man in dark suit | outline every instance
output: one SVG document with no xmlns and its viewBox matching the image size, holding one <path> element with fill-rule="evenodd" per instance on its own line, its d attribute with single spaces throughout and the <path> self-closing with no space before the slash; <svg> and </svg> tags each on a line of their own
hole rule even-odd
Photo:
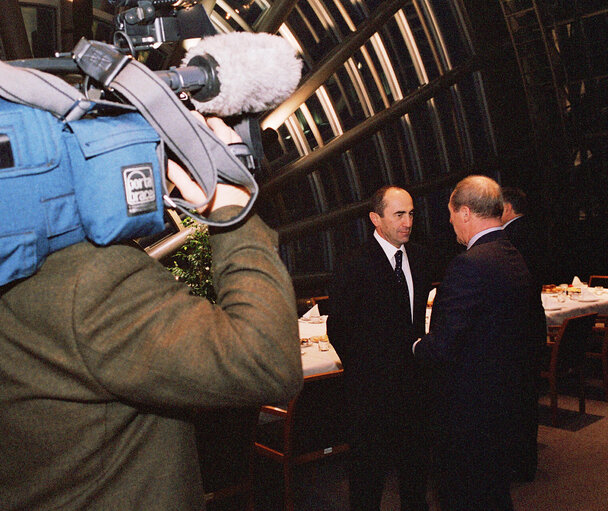
<svg viewBox="0 0 608 511">
<path fill-rule="evenodd" d="M 484 176 L 469 176 L 456 185 L 449 202 L 450 219 L 459 242 L 467 246 L 467 251 L 459 255 L 450 263 L 434 301 L 429 334 L 414 344 L 415 358 L 433 369 L 435 387 L 440 391 L 440 406 L 436 411 L 437 435 L 434 452 L 437 466 L 434 471 L 442 511 L 508 511 L 513 509 L 510 493 L 512 441 L 521 419 L 521 393 L 528 383 L 527 355 L 528 319 L 532 289 L 532 280 L 522 257 L 503 233 L 501 219 L 503 204 L 500 186 L 493 180 Z"/>
<path fill-rule="evenodd" d="M 353 510 L 379 510 L 385 478 L 389 469 L 397 468 L 402 510 L 426 510 L 425 442 L 421 420 L 420 380 L 411 349 L 413 341 L 424 333 L 426 303 L 432 280 L 430 258 L 422 247 L 409 242 L 413 221 L 414 207 L 412 198 L 407 191 L 396 187 L 383 187 L 372 197 L 370 219 L 375 227 L 374 238 L 343 259 L 336 271 L 330 294 L 332 309 L 328 319 L 328 334 L 343 363 L 348 405 L 351 452 L 350 479 L 350 503 Z"/>
<path fill-rule="evenodd" d="M 538 388 L 540 381 L 541 359 L 547 336 L 546 318 L 541 298 L 542 286 L 544 279 L 544 248 L 539 230 L 529 217 L 527 195 L 521 190 L 516 188 L 502 187 L 504 206 L 502 221 L 504 230 L 511 242 L 523 257 L 534 281 L 535 297 L 532 305 L 530 331 L 530 347 L 531 351 L 529 357 L 534 363 L 531 368 L 533 372 L 531 380 L 534 384 L 523 396 L 526 404 L 522 427 L 520 431 L 521 439 L 519 454 L 515 459 L 514 474 L 514 480 L 521 481 L 530 481 L 534 479 L 538 464 L 537 447 L 538 419 Z"/>
</svg>

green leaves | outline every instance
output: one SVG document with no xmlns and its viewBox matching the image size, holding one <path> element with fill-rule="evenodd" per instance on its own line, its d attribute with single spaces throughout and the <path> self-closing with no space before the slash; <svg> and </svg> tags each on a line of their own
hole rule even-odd
<svg viewBox="0 0 608 511">
<path fill-rule="evenodd" d="M 191 293 L 208 299 L 214 304 L 216 300 L 216 295 L 213 287 L 211 270 L 212 260 L 212 253 L 209 240 L 209 236 L 207 227 L 200 224 L 196 224 L 196 229 L 193 234 L 189 236 L 185 244 L 172 256 L 167 260 L 166 265 L 177 279 L 186 283 L 191 289 Z M 194 222 L 189 218 L 183 221 L 185 226 L 191 226 Z"/>
</svg>

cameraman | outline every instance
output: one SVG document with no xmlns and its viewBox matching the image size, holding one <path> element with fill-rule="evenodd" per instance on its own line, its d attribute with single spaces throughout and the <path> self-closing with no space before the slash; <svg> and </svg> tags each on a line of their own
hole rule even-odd
<svg viewBox="0 0 608 511">
<path fill-rule="evenodd" d="M 256 215 L 230 230 L 212 230 L 211 242 L 214 256 L 214 278 L 218 299 L 217 305 L 190 294 L 188 288 L 142 251 L 120 243 L 103 248 L 84 241 L 51 254 L 33 277 L 0 288 L 0 508 L 4 510 L 139 510 L 185 511 L 205 508 L 193 426 L 187 417 L 204 418 L 207 408 L 248 406 L 288 400 L 300 390 L 302 376 L 295 303 L 290 277 L 276 253 L 277 236 Z M 212 219 L 229 219 L 248 201 L 248 194 L 235 186 L 219 185 L 213 201 L 205 213 Z M 181 168 L 170 161 L 167 175 L 186 199 L 196 202 L 203 193 Z M 226 144 L 239 136 L 216 118 L 207 123 Z"/>
</svg>

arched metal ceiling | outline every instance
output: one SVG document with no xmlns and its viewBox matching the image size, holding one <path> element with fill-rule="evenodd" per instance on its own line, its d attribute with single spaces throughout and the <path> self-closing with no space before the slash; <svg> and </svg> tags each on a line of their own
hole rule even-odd
<svg viewBox="0 0 608 511">
<path fill-rule="evenodd" d="M 261 179 L 263 195 L 261 209 L 265 218 L 280 232 L 282 256 L 295 279 L 310 283 L 314 275 L 322 279 L 333 269 L 333 261 L 342 251 L 363 241 L 369 234 L 366 200 L 382 184 L 395 184 L 410 189 L 416 198 L 418 237 L 429 237 L 446 228 L 445 191 L 454 181 L 497 150 L 480 73 L 481 61 L 475 54 L 466 14 L 460 2 L 445 0 L 337 1 L 302 0 L 294 3 L 277 31 L 297 49 L 305 63 L 304 77 L 294 96 L 262 118 L 262 127 L 277 130 L 276 147 Z M 213 18 L 226 29 L 255 30 L 269 10 L 268 2 L 237 2 L 217 1 Z"/>
<path fill-rule="evenodd" d="M 295 94 L 276 109 L 261 116 L 267 159 L 259 179 L 263 194 L 258 206 L 261 214 L 280 234 L 282 255 L 296 283 L 322 290 L 336 257 L 370 235 L 366 200 L 377 187 L 388 183 L 406 187 L 414 194 L 417 213 L 414 237 L 435 241 L 451 237 L 445 206 L 451 185 L 469 171 L 483 171 L 500 178 L 498 168 L 510 164 L 510 181 L 521 186 L 522 179 L 539 180 L 528 167 L 520 172 L 516 167 L 528 158 L 536 160 L 538 176 L 542 176 L 541 198 L 558 207 L 565 195 L 576 193 L 576 182 L 596 176 L 601 184 L 607 180 L 606 124 L 608 77 L 608 11 L 603 0 L 502 0 L 496 4 L 481 0 L 263 0 L 202 0 L 219 31 L 278 31 L 301 55 L 305 65 L 303 79 Z M 94 12 L 95 37 L 111 32 L 108 0 L 82 0 L 73 4 L 74 16 Z M 503 65 L 505 58 L 516 57 L 521 76 L 510 77 L 527 95 L 517 96 L 491 82 L 506 75 L 492 72 Z M 498 24 L 505 34 L 483 33 L 487 15 L 499 14 Z M 576 205 L 567 219 L 575 230 L 586 204 Z M 530 123 L 526 127 L 516 115 L 526 97 Z M 557 118 L 561 122 L 555 136 L 547 135 L 548 123 Z M 527 36 L 537 34 L 539 54 L 529 49 Z M 530 127 L 535 143 L 535 151 L 525 148 Z M 22 4 L 59 4 L 58 0 L 30 0 Z M 549 207 L 548 230 L 559 220 Z M 549 88 L 539 79 L 549 69 Z M 601 203 L 603 195 L 595 190 L 594 204 Z M 66 23 L 58 39 L 66 39 Z"/>
</svg>

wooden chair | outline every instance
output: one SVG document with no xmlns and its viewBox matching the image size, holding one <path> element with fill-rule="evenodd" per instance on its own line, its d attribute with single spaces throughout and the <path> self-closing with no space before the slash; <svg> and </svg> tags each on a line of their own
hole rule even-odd
<svg viewBox="0 0 608 511">
<path fill-rule="evenodd" d="M 608 402 L 608 315 L 602 315 L 598 314 L 591 336 L 591 340 L 588 347 L 588 350 L 585 355 L 587 359 L 597 359 L 601 360 L 603 385 L 605 398 Z"/>
<path fill-rule="evenodd" d="M 229 511 L 234 509 L 254 511 L 253 473 L 254 441 L 260 410 L 258 406 L 253 408 L 223 409 L 216 409 L 204 412 L 203 416 L 196 424 L 196 434 L 200 468 L 205 492 L 204 497 L 206 509 L 210 511 L 219 510 Z"/>
<path fill-rule="evenodd" d="M 608 275 L 591 275 L 588 280 L 588 287 L 592 287 L 599 286 L 608 287 Z"/>
<path fill-rule="evenodd" d="M 585 414 L 584 362 L 588 344 L 598 313 L 591 313 L 565 319 L 553 340 L 546 341 L 549 349 L 548 363 L 541 372 L 541 377 L 547 379 L 549 383 L 552 425 L 557 426 L 558 405 L 557 400 L 557 380 L 566 376 L 574 376 L 578 378 L 579 413 Z"/>
<path fill-rule="evenodd" d="M 283 502 L 285 511 L 294 511 L 293 484 L 293 470 L 295 466 L 316 461 L 326 457 L 346 452 L 349 447 L 346 441 L 346 428 L 342 411 L 344 397 L 342 370 L 305 377 L 302 391 L 284 407 L 274 406 L 262 406 L 255 447 L 258 454 L 278 463 L 282 466 L 284 494 Z M 268 414 L 267 421 L 263 422 L 264 414 Z"/>
</svg>

